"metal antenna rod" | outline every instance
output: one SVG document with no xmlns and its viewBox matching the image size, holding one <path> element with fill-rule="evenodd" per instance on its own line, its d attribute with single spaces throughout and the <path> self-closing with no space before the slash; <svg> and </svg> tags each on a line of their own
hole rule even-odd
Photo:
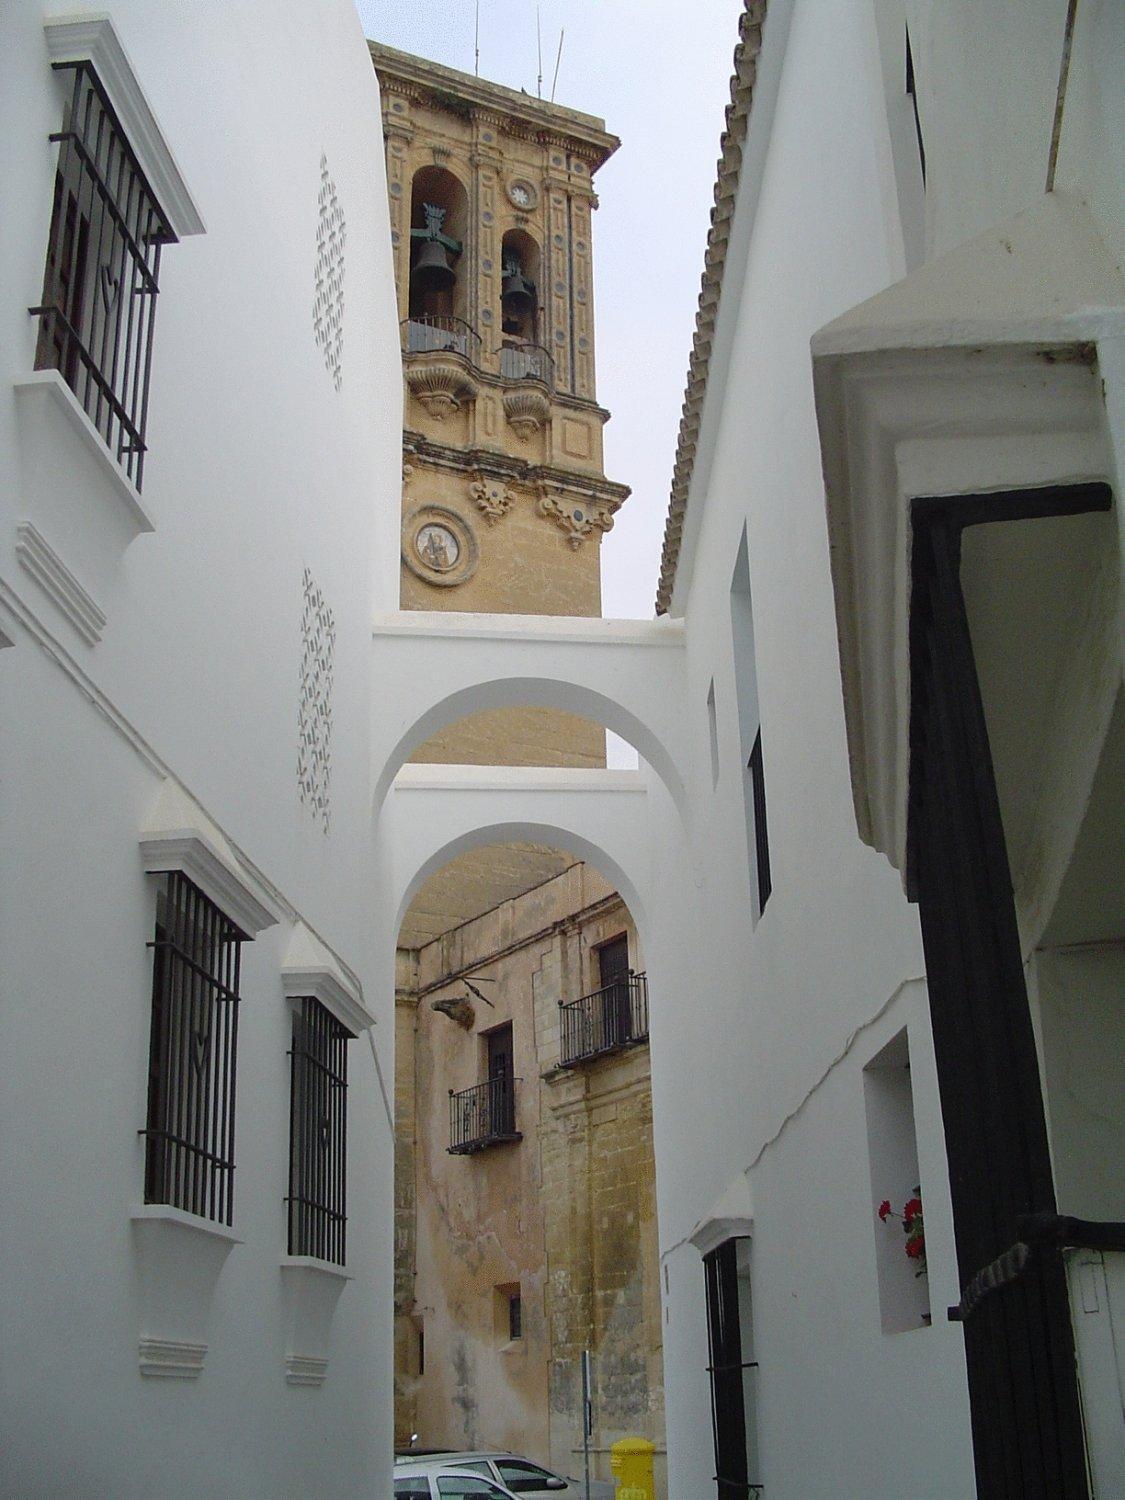
<svg viewBox="0 0 1125 1500">
<path fill-rule="evenodd" d="M 565 29 L 560 31 L 560 38 L 552 86 L 550 102 L 554 103 L 555 97 L 555 93 L 565 34 Z"/>
<path fill-rule="evenodd" d="M 475 7 L 475 62 L 474 67 L 475 75 L 479 77 L 479 59 L 480 55 L 479 44 L 480 18 L 480 0 L 476 0 Z"/>
<path fill-rule="evenodd" d="M 542 83 L 543 79 L 542 64 L 541 32 L 540 17 L 540 8 L 537 3 L 536 11 L 537 54 L 538 62 L 537 97 L 542 99 Z"/>
</svg>

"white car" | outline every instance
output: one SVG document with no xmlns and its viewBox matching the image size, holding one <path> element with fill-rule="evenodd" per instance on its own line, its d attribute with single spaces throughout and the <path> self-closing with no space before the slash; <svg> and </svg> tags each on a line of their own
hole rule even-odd
<svg viewBox="0 0 1125 1500">
<path fill-rule="evenodd" d="M 585 1481 L 565 1478 L 519 1455 L 493 1451 L 457 1452 L 397 1455 L 394 1472 L 396 1500 L 414 1500 L 415 1491 L 407 1488 L 404 1481 L 424 1475 L 433 1486 L 454 1469 L 462 1476 L 472 1475 L 495 1486 L 494 1490 L 449 1490 L 449 1494 L 510 1494 L 548 1500 L 585 1500 Z M 590 1481 L 590 1500 L 612 1500 L 617 1488 L 612 1482 Z M 445 1500 L 445 1491 L 436 1487 L 429 1491 L 419 1483 L 416 1493 L 420 1500 Z"/>
<path fill-rule="evenodd" d="M 482 1497 L 486 1500 L 512 1500 L 512 1492 L 491 1478 L 487 1478 L 479 1473 L 418 1463 L 396 1464 L 394 1471 L 394 1500 L 471 1500 Z"/>
</svg>

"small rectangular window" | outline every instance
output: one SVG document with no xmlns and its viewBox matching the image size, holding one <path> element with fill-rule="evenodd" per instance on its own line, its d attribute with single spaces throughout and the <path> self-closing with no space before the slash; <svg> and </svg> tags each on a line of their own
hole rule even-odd
<svg viewBox="0 0 1125 1500">
<path fill-rule="evenodd" d="M 347 1045 L 352 1035 L 316 998 L 305 996 L 297 1002 L 294 1010 L 291 1061 L 289 1223 L 288 1248 L 291 1255 L 311 1256 L 342 1266 L 346 1259 L 346 1232 Z"/>
<path fill-rule="evenodd" d="M 761 733 L 760 728 L 756 736 L 747 769 L 751 781 L 754 821 L 754 833 L 758 890 L 757 895 L 759 916 L 763 911 L 772 889 L 768 836 Z"/>
<path fill-rule="evenodd" d="M 522 1338 L 522 1302 L 521 1295 L 517 1292 L 509 1298 L 508 1310 L 509 1318 L 509 1339 L 514 1341 Z"/>
<path fill-rule="evenodd" d="M 49 137 L 59 150 L 41 304 L 29 311 L 40 319 L 35 368 L 57 369 L 137 490 L 142 484 L 153 327 L 161 248 L 176 239 L 145 178 L 89 60 L 54 64 L 55 70 L 70 78 L 62 129 Z"/>
<path fill-rule="evenodd" d="M 235 1086 L 241 943 L 248 938 L 183 873 L 175 871 L 164 874 L 158 895 L 154 955 L 146 1137 L 145 1202 L 170 1205 L 230 1226 L 233 1213 Z"/>
</svg>

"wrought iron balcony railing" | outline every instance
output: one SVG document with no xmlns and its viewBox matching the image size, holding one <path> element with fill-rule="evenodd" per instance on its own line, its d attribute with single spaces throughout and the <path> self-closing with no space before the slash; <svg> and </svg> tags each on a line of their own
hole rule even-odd
<svg viewBox="0 0 1125 1500">
<path fill-rule="evenodd" d="M 456 1093 L 450 1090 L 450 1154 L 469 1154 L 493 1145 L 521 1140 L 522 1134 L 516 1129 L 515 1108 L 515 1084 L 521 1080 L 506 1076 L 500 1076 Z"/>
<path fill-rule="evenodd" d="M 426 314 L 413 316 L 403 321 L 406 331 L 406 353 L 453 352 L 465 357 L 474 367 L 480 367 L 480 336 L 462 319 L 450 316 Z"/>
<path fill-rule="evenodd" d="M 517 381 L 527 379 L 539 380 L 553 390 L 554 382 L 554 359 L 546 348 L 537 344 L 525 342 L 509 342 L 499 350 L 501 375 L 503 379 Z"/>
<path fill-rule="evenodd" d="M 560 1066 L 574 1066 L 598 1056 L 648 1041 L 648 999 L 646 974 L 630 972 L 627 976 L 573 1002 L 560 1003 Z"/>
</svg>

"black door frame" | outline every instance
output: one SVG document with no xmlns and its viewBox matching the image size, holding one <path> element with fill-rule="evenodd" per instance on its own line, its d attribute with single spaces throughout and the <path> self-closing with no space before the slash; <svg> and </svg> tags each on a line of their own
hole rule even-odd
<svg viewBox="0 0 1125 1500">
<path fill-rule="evenodd" d="M 1028 1216 L 1055 1223 L 1056 1207 L 1039 1067 L 1027 995 L 1004 832 L 960 576 L 962 532 L 968 525 L 1105 511 L 1112 503 L 1108 486 L 1094 483 L 986 494 L 918 498 L 912 503 L 911 698 L 907 862 L 908 894 L 919 903 L 938 1079 L 943 1114 L 962 1303 L 950 1312 L 963 1324 L 978 1492 L 983 1500 L 1087 1500 L 1089 1489 L 1066 1273 L 1058 1248 L 1027 1254 Z"/>
</svg>

